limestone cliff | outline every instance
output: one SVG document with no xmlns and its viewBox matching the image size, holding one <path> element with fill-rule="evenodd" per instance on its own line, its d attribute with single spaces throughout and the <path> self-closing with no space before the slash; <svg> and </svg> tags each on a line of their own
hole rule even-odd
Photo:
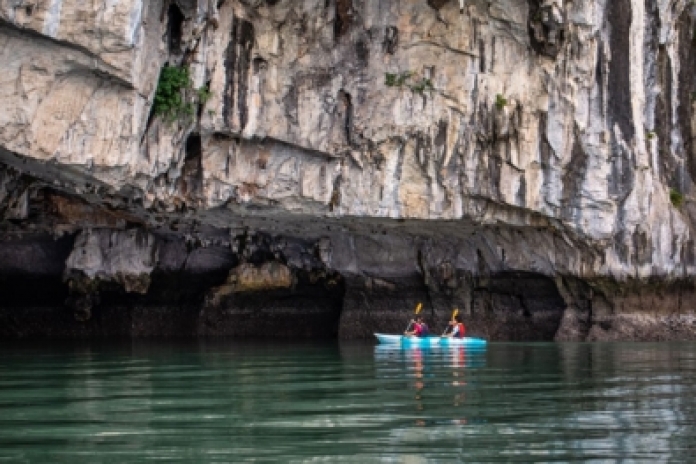
<svg viewBox="0 0 696 464">
<path fill-rule="evenodd" d="M 373 330 L 400 330 L 411 308 L 421 300 L 432 323 L 443 325 L 452 307 L 459 307 L 472 332 L 494 339 L 696 339 L 695 275 L 696 267 L 694 180 L 696 173 L 696 35 L 696 4 L 686 0 L 123 0 L 0 0 L 0 285 L 7 296 L 0 304 L 0 334 L 7 336 L 64 336 L 201 334 L 369 337 Z M 174 89 L 183 111 L 165 112 L 155 104 L 166 84 L 163 69 L 186 70 L 187 85 Z"/>
</svg>

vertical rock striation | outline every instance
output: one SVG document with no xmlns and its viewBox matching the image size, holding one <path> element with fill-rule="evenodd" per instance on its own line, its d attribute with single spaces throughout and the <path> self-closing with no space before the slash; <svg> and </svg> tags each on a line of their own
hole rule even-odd
<svg viewBox="0 0 696 464">
<path fill-rule="evenodd" d="M 35 274 L 57 289 L 45 300 L 15 298 L 0 311 L 9 335 L 185 334 L 316 336 L 369 337 L 373 330 L 400 330 L 408 309 L 423 300 L 434 324 L 443 324 L 453 306 L 460 307 L 472 331 L 496 339 L 671 339 L 696 337 L 696 309 L 691 304 L 696 272 L 694 180 L 696 162 L 694 102 L 696 6 L 685 0 L 495 0 L 491 1 L 263 0 L 128 0 L 97 5 L 69 0 L 0 1 L 0 250 L 0 285 L 12 285 Z M 162 67 L 186 67 L 192 80 L 181 92 L 189 110 L 171 119 L 153 108 Z M 51 250 L 51 272 L 43 273 L 36 247 Z M 47 317 L 43 326 L 27 315 L 29 306 Z M 64 238 L 50 244 L 47 235 Z"/>
</svg>

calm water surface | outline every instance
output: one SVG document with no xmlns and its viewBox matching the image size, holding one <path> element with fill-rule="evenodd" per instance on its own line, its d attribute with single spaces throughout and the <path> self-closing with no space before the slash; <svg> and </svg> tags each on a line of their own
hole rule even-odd
<svg viewBox="0 0 696 464">
<path fill-rule="evenodd" d="M 491 344 L 485 352 L 460 349 L 392 350 L 367 344 L 348 344 L 130 343 L 113 345 L 0 345 L 0 462 L 136 463 L 141 462 L 488 462 L 598 461 L 692 462 L 696 457 L 696 344 Z"/>
</svg>

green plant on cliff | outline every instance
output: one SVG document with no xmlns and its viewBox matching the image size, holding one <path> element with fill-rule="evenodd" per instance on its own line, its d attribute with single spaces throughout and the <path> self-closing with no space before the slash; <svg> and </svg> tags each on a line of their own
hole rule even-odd
<svg viewBox="0 0 696 464">
<path fill-rule="evenodd" d="M 188 69 L 184 67 L 172 66 L 166 66 L 162 68 L 154 101 L 154 113 L 170 121 L 190 117 L 194 115 L 194 105 L 189 96 L 190 92 L 192 88 L 192 84 Z"/>
<path fill-rule="evenodd" d="M 501 94 L 497 94 L 495 104 L 498 109 L 498 110 L 502 110 L 508 103 L 507 99 Z"/>
<path fill-rule="evenodd" d="M 431 80 L 426 78 L 422 78 L 421 80 L 414 84 L 410 86 L 410 89 L 416 93 L 422 94 L 425 91 L 435 90 Z"/>
<path fill-rule="evenodd" d="M 683 205 L 684 199 L 684 195 L 680 192 L 679 191 L 674 189 L 670 189 L 669 195 L 670 199 L 671 202 L 674 207 L 679 208 Z"/>
<path fill-rule="evenodd" d="M 417 76 L 412 70 L 399 73 L 385 73 L 385 85 L 388 87 L 403 87 L 405 86 L 415 93 L 421 94 L 425 92 L 434 90 L 434 86 L 431 79 L 423 77 L 417 78 Z"/>
<path fill-rule="evenodd" d="M 206 85 L 201 87 L 197 90 L 197 95 L 199 104 L 203 106 L 207 103 L 212 96 L 212 92 L 210 91 L 209 86 Z"/>
<path fill-rule="evenodd" d="M 414 73 L 411 71 L 406 71 L 401 73 L 397 76 L 396 86 L 402 86 L 412 77 Z"/>
<path fill-rule="evenodd" d="M 408 80 L 413 74 L 411 71 L 407 71 L 399 73 L 385 73 L 385 85 L 389 87 L 402 87 Z"/>
</svg>

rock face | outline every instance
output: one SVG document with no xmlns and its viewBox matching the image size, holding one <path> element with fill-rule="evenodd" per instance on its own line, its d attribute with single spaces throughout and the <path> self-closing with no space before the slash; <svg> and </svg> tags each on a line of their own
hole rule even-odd
<svg viewBox="0 0 696 464">
<path fill-rule="evenodd" d="M 369 337 L 373 331 L 401 331 L 415 303 L 423 300 L 431 325 L 443 326 L 453 307 L 459 307 L 470 332 L 494 339 L 586 340 L 695 338 L 696 208 L 692 198 L 696 168 L 694 97 L 696 93 L 696 5 L 684 0 L 492 0 L 406 0 L 390 2 L 373 0 L 125 0 L 100 4 L 69 0 L 0 2 L 0 287 L 17 295 L 0 304 L 3 336 L 198 335 L 253 335 Z M 186 110 L 172 117 L 153 107 L 162 68 L 187 68 L 192 82 L 179 90 Z M 33 282 L 40 282 L 47 295 L 32 295 Z"/>
</svg>

